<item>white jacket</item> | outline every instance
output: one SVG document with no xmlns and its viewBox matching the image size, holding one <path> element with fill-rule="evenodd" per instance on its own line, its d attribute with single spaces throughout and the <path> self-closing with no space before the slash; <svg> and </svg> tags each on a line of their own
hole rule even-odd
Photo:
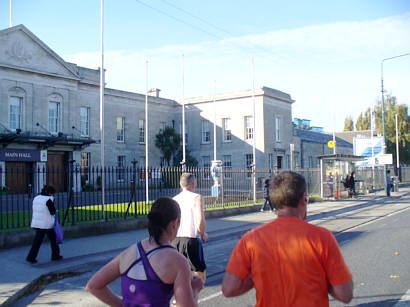
<svg viewBox="0 0 410 307">
<path fill-rule="evenodd" d="M 54 224 L 55 216 L 50 214 L 49 210 L 46 204 L 49 199 L 53 200 L 54 198 L 52 196 L 38 195 L 33 200 L 33 211 L 31 225 L 32 228 L 46 229 L 50 229 L 53 228 Z"/>
</svg>

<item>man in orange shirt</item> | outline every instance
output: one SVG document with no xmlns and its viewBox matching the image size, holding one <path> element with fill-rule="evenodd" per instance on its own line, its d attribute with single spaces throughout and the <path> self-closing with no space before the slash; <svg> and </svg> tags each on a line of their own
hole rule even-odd
<svg viewBox="0 0 410 307">
<path fill-rule="evenodd" d="M 234 249 L 226 269 L 222 287 L 223 294 L 227 297 L 239 296 L 253 288 L 256 290 L 256 307 L 267 306 L 304 306 L 329 306 L 328 293 L 336 299 L 345 303 L 349 303 L 353 296 L 353 287 L 352 276 L 344 260 L 336 240 L 332 233 L 326 229 L 306 222 L 307 202 L 306 182 L 303 176 L 289 171 L 278 174 L 271 184 L 271 198 L 277 210 L 277 219 L 267 224 L 247 232 L 240 240 Z"/>
</svg>

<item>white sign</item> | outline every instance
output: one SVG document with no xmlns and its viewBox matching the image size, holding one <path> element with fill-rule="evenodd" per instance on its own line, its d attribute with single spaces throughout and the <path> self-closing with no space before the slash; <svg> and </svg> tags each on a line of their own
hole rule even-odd
<svg viewBox="0 0 410 307">
<path fill-rule="evenodd" d="M 47 162 L 47 150 L 41 150 L 40 153 L 40 161 L 43 162 Z"/>
<path fill-rule="evenodd" d="M 393 164 L 393 158 L 392 154 L 381 154 L 376 157 L 375 158 L 375 164 L 378 165 L 388 165 Z"/>
</svg>

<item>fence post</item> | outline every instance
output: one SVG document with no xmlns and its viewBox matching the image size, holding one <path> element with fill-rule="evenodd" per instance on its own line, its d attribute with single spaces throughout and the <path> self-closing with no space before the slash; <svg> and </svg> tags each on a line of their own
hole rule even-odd
<svg viewBox="0 0 410 307">
<path fill-rule="evenodd" d="M 69 211 L 71 206 L 71 220 L 72 218 L 71 224 L 74 225 L 74 215 L 73 196 L 73 167 L 75 160 L 69 160 L 68 163 L 68 189 L 67 194 L 68 192 L 68 197 L 67 208 L 63 218 L 62 225 L 64 225 Z"/>
</svg>

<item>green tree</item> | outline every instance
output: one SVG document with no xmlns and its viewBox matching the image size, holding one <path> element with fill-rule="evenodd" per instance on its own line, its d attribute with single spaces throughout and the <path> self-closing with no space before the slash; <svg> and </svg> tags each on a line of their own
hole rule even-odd
<svg viewBox="0 0 410 307">
<path fill-rule="evenodd" d="M 370 108 L 367 108 L 363 115 L 363 111 L 362 114 L 361 112 L 356 122 L 356 129 L 357 131 L 366 130 L 370 130 L 371 128 L 371 119 Z"/>
<path fill-rule="evenodd" d="M 353 131 L 353 127 L 354 125 L 353 120 L 351 116 L 347 116 L 345 119 L 344 124 L 344 131 Z"/>
<path fill-rule="evenodd" d="M 410 163 L 410 139 L 409 124 L 410 118 L 408 114 L 408 106 L 405 104 L 398 104 L 396 96 L 386 95 L 385 100 L 385 121 L 386 143 L 386 153 L 393 153 L 393 158 L 396 162 L 397 153 L 396 155 L 396 127 L 395 114 L 398 114 L 398 125 L 399 147 L 399 151 L 400 161 L 403 163 Z M 382 134 L 382 118 L 381 101 L 378 101 L 378 104 L 376 108 L 376 128 L 379 134 Z"/>
<path fill-rule="evenodd" d="M 170 162 L 172 157 L 176 152 L 180 146 L 181 139 L 180 135 L 176 133 L 175 129 L 172 127 L 166 127 L 164 130 L 156 135 L 155 146 L 161 150 L 163 157 L 166 161 L 168 166 L 170 166 Z"/>
<path fill-rule="evenodd" d="M 191 154 L 190 150 L 187 147 L 186 149 L 185 153 L 185 157 L 186 163 L 184 164 L 188 167 L 196 167 L 198 166 L 198 162 Z M 182 151 L 182 147 L 180 147 L 174 156 L 173 162 L 174 164 L 174 166 L 180 166 L 183 156 Z"/>
</svg>

